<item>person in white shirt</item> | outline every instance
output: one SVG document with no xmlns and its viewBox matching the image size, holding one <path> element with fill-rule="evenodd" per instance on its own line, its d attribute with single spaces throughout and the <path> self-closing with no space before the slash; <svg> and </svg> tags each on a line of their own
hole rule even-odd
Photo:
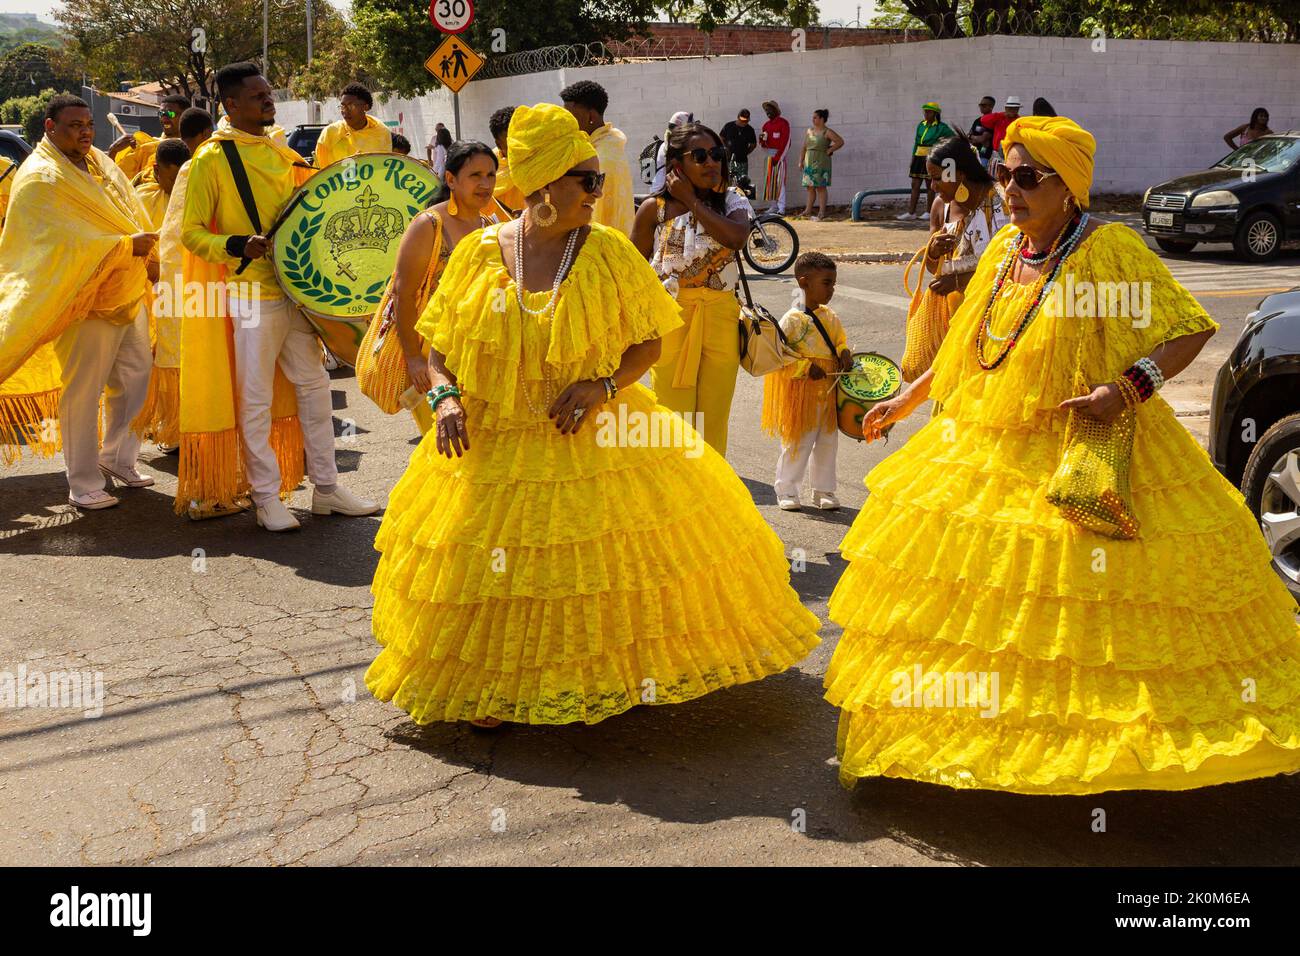
<svg viewBox="0 0 1300 956">
<path fill-rule="evenodd" d="M 445 171 L 448 152 L 453 143 L 450 132 L 444 127 L 437 132 L 431 149 L 429 158 L 430 164 L 436 176 L 441 179 Z"/>
<path fill-rule="evenodd" d="M 673 129 L 684 124 L 694 122 L 692 112 L 680 111 L 673 114 L 669 121 L 664 140 L 660 145 L 655 159 L 656 167 L 655 175 L 650 187 L 650 193 L 655 196 L 664 192 L 667 169 L 667 161 L 666 156 L 668 136 Z"/>
</svg>

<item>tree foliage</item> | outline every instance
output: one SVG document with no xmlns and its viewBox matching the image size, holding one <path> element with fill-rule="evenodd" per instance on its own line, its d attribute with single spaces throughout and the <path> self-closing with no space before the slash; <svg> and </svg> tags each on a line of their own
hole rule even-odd
<svg viewBox="0 0 1300 956">
<path fill-rule="evenodd" d="M 26 97 L 48 88 L 63 92 L 80 92 L 80 75 L 68 55 L 59 49 L 36 43 L 28 43 L 12 48 L 0 56 L 0 102 L 19 97 Z"/>
<path fill-rule="evenodd" d="M 658 5 L 670 23 L 695 23 L 703 32 L 711 32 L 719 26 L 739 25 L 787 25 L 795 27 L 806 27 L 818 20 L 818 10 L 815 0 L 668 0 Z"/>
<path fill-rule="evenodd" d="M 8 125 L 21 125 L 28 142 L 34 144 L 43 136 L 45 110 L 49 101 L 57 92 L 53 89 L 45 89 L 38 93 L 20 97 L 9 98 L 0 104 L 0 123 Z"/>
</svg>

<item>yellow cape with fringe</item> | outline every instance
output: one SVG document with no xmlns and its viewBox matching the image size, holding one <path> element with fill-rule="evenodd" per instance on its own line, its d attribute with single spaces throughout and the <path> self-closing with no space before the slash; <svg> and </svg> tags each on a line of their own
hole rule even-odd
<svg viewBox="0 0 1300 956">
<path fill-rule="evenodd" d="M 179 372 L 175 361 L 168 367 L 159 364 L 160 353 L 166 353 L 162 340 L 166 330 L 172 333 L 171 351 L 179 354 L 178 327 L 174 320 L 169 295 L 172 290 L 160 288 L 167 278 L 161 267 L 161 231 L 171 199 L 151 174 L 152 167 L 133 181 L 133 186 L 151 220 L 151 228 L 160 233 L 160 240 L 149 259 L 159 263 L 159 280 L 148 293 L 150 337 L 154 353 L 154 362 L 145 404 L 130 427 L 142 438 L 173 446 L 179 442 Z M 170 318 L 172 328 L 165 330 Z"/>
<path fill-rule="evenodd" d="M 12 465 L 25 445 L 38 455 L 49 457 L 59 452 L 58 403 L 61 390 L 61 368 L 51 343 L 68 328 L 91 315 L 116 323 L 132 321 L 148 285 L 144 258 L 132 256 L 132 235 L 150 229 L 146 213 L 124 175 L 103 152 L 93 148 L 86 161 L 100 178 L 98 183 L 44 138 L 13 176 L 7 228 L 0 237 L 0 460 Z"/>
<path fill-rule="evenodd" d="M 205 261 L 185 248 L 181 251 L 183 298 L 180 338 L 180 458 L 175 510 L 179 515 L 217 505 L 228 509 L 249 492 L 237 422 L 233 327 L 226 308 L 227 265 Z M 253 149 L 240 151 L 246 167 L 258 169 L 258 183 L 271 175 L 283 178 L 283 201 L 288 201 L 297 185 L 309 178 L 314 169 L 294 166 L 302 159 L 277 137 L 248 134 L 222 121 L 201 151 L 221 148 L 213 144 L 229 139 Z M 304 477 L 304 463 L 302 438 L 293 388 L 277 365 L 273 391 L 271 442 L 281 473 L 281 495 L 287 497 Z M 227 201 L 239 203 L 239 196 L 231 194 Z"/>
</svg>

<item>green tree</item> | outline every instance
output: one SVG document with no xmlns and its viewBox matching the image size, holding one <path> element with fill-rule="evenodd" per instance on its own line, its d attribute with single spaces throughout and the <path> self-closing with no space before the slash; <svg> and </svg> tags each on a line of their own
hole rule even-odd
<svg viewBox="0 0 1300 956">
<path fill-rule="evenodd" d="M 207 97 L 215 104 L 214 72 L 226 63 L 247 60 L 260 61 L 262 48 L 262 0 L 67 0 L 56 14 L 85 60 L 90 76 L 104 88 L 115 88 L 121 80 L 149 79 L 194 98 Z M 306 63 L 305 5 L 299 0 L 270 0 L 267 76 L 274 86 L 285 88 Z M 314 36 L 330 40 L 344 31 L 340 15 L 325 1 L 314 4 Z"/>
<path fill-rule="evenodd" d="M 49 101 L 57 92 L 53 89 L 45 89 L 39 93 L 21 97 L 10 98 L 0 104 L 0 123 L 8 125 L 21 125 L 24 131 L 24 135 L 28 142 L 34 144 L 43 136 L 44 114 Z"/>
<path fill-rule="evenodd" d="M 0 56 L 0 102 L 33 94 L 47 88 L 51 88 L 62 91 L 75 92 L 80 89 L 80 77 L 67 58 L 60 50 L 36 43 L 26 43 L 10 50 Z"/>
<path fill-rule="evenodd" d="M 473 26 L 463 35 L 469 46 L 488 57 L 544 47 L 625 38 L 656 17 L 654 0 L 552 0 L 546 3 L 527 3 L 520 0 L 478 0 Z M 372 76 L 382 88 L 402 96 L 415 96 L 439 85 L 423 64 L 444 37 L 429 20 L 427 0 L 352 0 L 353 30 L 348 39 L 357 67 Z"/>
<path fill-rule="evenodd" d="M 711 32 L 719 26 L 742 24 L 749 25 L 788 25 L 796 27 L 806 27 L 818 20 L 819 12 L 815 0 L 667 0 L 659 5 L 670 23 L 694 23 L 705 33 Z"/>
</svg>

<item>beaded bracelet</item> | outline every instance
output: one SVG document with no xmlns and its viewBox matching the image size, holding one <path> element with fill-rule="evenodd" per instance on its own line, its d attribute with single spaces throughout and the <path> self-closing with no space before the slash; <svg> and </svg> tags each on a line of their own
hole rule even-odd
<svg viewBox="0 0 1300 956">
<path fill-rule="evenodd" d="M 1126 376 L 1122 376 L 1116 382 L 1127 408 L 1131 408 L 1140 403 L 1141 399 L 1136 387 L 1132 381 Z"/>
<path fill-rule="evenodd" d="M 1126 371 L 1121 378 L 1133 386 L 1139 401 L 1145 402 L 1155 393 L 1144 373 L 1130 369 Z"/>
<path fill-rule="evenodd" d="M 456 385 L 452 384 L 442 384 L 427 393 L 427 399 L 432 409 L 436 411 L 437 406 L 442 399 L 449 397 L 454 397 L 458 398 L 462 395 Z"/>
<path fill-rule="evenodd" d="M 1138 367 L 1144 369 L 1151 380 L 1154 390 L 1159 390 L 1165 382 L 1165 378 L 1162 371 L 1156 362 L 1147 356 L 1138 360 L 1135 364 Z"/>
</svg>

